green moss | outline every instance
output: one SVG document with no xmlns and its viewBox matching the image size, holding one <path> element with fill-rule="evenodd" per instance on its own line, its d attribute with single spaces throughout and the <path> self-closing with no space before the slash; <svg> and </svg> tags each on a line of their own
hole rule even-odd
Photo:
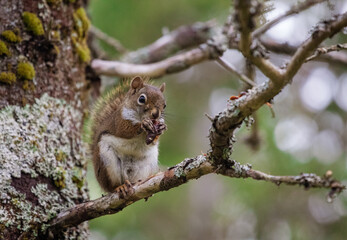
<svg viewBox="0 0 347 240">
<path fill-rule="evenodd" d="M 25 91 L 30 91 L 28 90 L 33 91 L 35 90 L 35 86 L 32 81 L 26 80 L 25 79 L 22 87 Z M 32 149 L 35 150 L 35 147 L 37 150 L 37 148 L 34 144 Z M 24 103 L 23 106 L 25 105 Z"/>
<path fill-rule="evenodd" d="M 83 173 L 81 168 L 76 167 L 72 169 L 74 170 L 73 171 L 72 180 L 76 185 L 79 188 L 77 189 L 81 189 L 84 186 Z"/>
<path fill-rule="evenodd" d="M 81 7 L 76 10 L 73 15 L 74 21 L 74 25 L 75 31 L 72 32 L 71 37 L 76 52 L 79 58 L 80 62 L 85 63 L 90 61 L 91 60 L 90 51 L 87 45 L 86 40 L 87 32 L 90 26 L 90 22 L 86 14 L 85 10 Z"/>
<path fill-rule="evenodd" d="M 59 151 L 55 153 L 56 160 L 60 162 L 62 162 L 66 157 L 66 153 L 61 150 L 59 150 Z"/>
<path fill-rule="evenodd" d="M 12 43 L 17 43 L 22 41 L 20 40 L 22 40 L 20 36 L 16 35 L 13 31 L 9 30 L 6 30 L 2 32 L 1 35 L 5 40 Z"/>
<path fill-rule="evenodd" d="M 20 62 L 17 66 L 17 74 L 19 78 L 27 80 L 32 80 L 35 76 L 35 70 L 33 65 L 29 62 Z"/>
<path fill-rule="evenodd" d="M 14 73 L 10 72 L 1 72 L 0 75 L 0 82 L 9 83 L 7 84 L 11 84 L 15 82 L 16 82 L 16 75 Z"/>
<path fill-rule="evenodd" d="M 61 189 L 66 187 L 65 178 L 66 180 L 65 174 L 66 176 L 66 171 L 61 167 L 57 167 L 55 172 L 54 175 L 54 179 L 55 177 L 54 183 L 57 187 Z"/>
<path fill-rule="evenodd" d="M 90 26 L 90 22 L 88 18 L 84 9 L 84 8 L 81 7 L 75 11 L 73 15 L 75 26 L 74 26 L 77 33 L 80 38 L 85 38 L 88 30 Z"/>
<path fill-rule="evenodd" d="M 4 42 L 0 40 L 0 56 L 3 55 L 10 56 L 11 54 L 5 42 Z"/>
<path fill-rule="evenodd" d="M 41 20 L 33 13 L 27 12 L 23 12 L 22 16 L 24 24 L 28 31 L 32 32 L 34 35 L 39 36 L 40 36 L 44 34 L 44 29 Z"/>
<path fill-rule="evenodd" d="M 76 52 L 79 58 L 80 62 L 85 63 L 89 62 L 91 60 L 90 51 L 86 43 L 84 41 L 82 44 L 77 42 L 74 43 L 76 44 L 74 44 Z"/>
</svg>

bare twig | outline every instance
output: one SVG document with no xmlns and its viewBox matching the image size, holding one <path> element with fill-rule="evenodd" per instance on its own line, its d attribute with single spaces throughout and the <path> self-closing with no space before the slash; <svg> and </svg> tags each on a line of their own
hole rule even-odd
<svg viewBox="0 0 347 240">
<path fill-rule="evenodd" d="M 253 38 L 257 38 L 258 37 L 264 33 L 272 27 L 285 19 L 290 16 L 296 14 L 305 10 L 316 4 L 326 1 L 327 0 L 308 0 L 293 6 L 292 6 L 290 10 L 289 10 L 285 13 L 272 20 L 255 30 L 252 34 Z"/>
<path fill-rule="evenodd" d="M 118 212 L 137 201 L 147 198 L 158 192 L 165 191 L 183 184 L 192 179 L 196 179 L 204 175 L 212 173 L 216 173 L 235 178 L 252 178 L 256 180 L 262 180 L 276 183 L 278 185 L 282 183 L 292 185 L 301 185 L 306 188 L 315 187 L 333 189 L 338 193 L 346 187 L 331 178 L 321 178 L 313 174 L 302 174 L 298 176 L 272 176 L 256 170 L 252 170 L 250 165 L 242 165 L 234 161 L 229 162 L 228 167 L 220 167 L 212 164 L 208 157 L 200 155 L 194 158 L 187 159 L 164 172 L 161 172 L 133 186 L 133 193 L 125 199 L 119 197 L 118 193 L 113 193 L 95 200 L 79 204 L 60 213 L 54 220 L 49 223 L 50 225 L 49 231 L 53 234 L 69 227 L 77 225 L 85 221 L 108 214 L 113 214 Z"/>
<path fill-rule="evenodd" d="M 280 54 L 293 55 L 299 47 L 300 46 L 294 46 L 287 43 L 279 43 L 273 40 L 269 39 L 263 40 L 265 39 L 261 39 L 260 41 L 265 48 L 275 53 Z M 337 64 L 339 64 L 345 66 L 347 65 L 347 54 L 338 52 L 331 52 L 326 54 L 318 56 L 312 60 L 326 62 Z"/>
<path fill-rule="evenodd" d="M 330 19 L 322 22 L 318 25 L 313 33 L 312 32 L 312 37 L 302 44 L 298 49 L 292 58 L 289 63 L 286 71 L 284 75 L 287 81 L 290 81 L 297 72 L 308 56 L 327 38 L 331 37 L 341 30 L 343 27 L 347 26 L 347 13 L 336 16 Z"/>
<path fill-rule="evenodd" d="M 210 46 L 206 44 L 204 44 L 199 47 L 172 57 L 166 59 L 162 61 L 156 63 L 146 64 L 134 64 L 115 61 L 94 60 L 91 65 L 95 72 L 99 74 L 114 76 L 127 77 L 131 77 L 136 75 L 147 76 L 155 78 L 167 74 L 175 73 L 186 69 L 194 65 L 206 60 L 210 59 L 214 59 L 222 54 L 221 50 L 214 46 Z"/>
<path fill-rule="evenodd" d="M 322 47 L 317 49 L 314 54 L 307 58 L 306 58 L 305 62 L 307 62 L 315 59 L 323 54 L 326 54 L 330 52 L 335 51 L 346 50 L 347 48 L 347 43 L 343 44 L 337 44 L 332 46 L 326 47 Z"/>
<path fill-rule="evenodd" d="M 252 86 L 256 86 L 256 84 L 250 79 L 245 75 L 237 71 L 235 67 L 231 64 L 225 61 L 223 58 L 219 57 L 220 58 L 216 59 L 216 62 L 220 64 L 221 66 L 237 76 L 240 80 Z"/>
<path fill-rule="evenodd" d="M 211 20 L 207 22 L 198 22 L 191 25 L 186 26 L 182 26 L 166 34 L 157 40 L 153 43 L 137 50 L 129 53 L 124 56 L 123 60 L 127 62 L 139 64 L 144 64 L 156 62 L 160 61 L 174 54 L 181 50 L 197 46 L 205 42 L 214 35 L 216 23 L 214 20 Z"/>
<path fill-rule="evenodd" d="M 286 42 L 282 43 L 280 43 L 272 39 L 266 38 L 267 39 L 261 38 L 260 41 L 263 46 L 267 49 L 275 53 L 281 54 L 292 55 L 296 52 L 295 51 L 300 47 L 298 46 L 294 46 Z"/>
<path fill-rule="evenodd" d="M 91 33 L 95 35 L 95 37 L 103 41 L 114 48 L 116 51 L 122 54 L 125 54 L 128 50 L 116 39 L 106 34 L 99 29 L 94 26 L 91 26 L 89 30 L 90 32 Z"/>
</svg>

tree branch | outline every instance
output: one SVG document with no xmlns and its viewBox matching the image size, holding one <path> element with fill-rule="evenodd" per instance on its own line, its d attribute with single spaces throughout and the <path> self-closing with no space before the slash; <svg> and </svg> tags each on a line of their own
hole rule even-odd
<svg viewBox="0 0 347 240">
<path fill-rule="evenodd" d="M 124 54 L 129 51 L 116 39 L 106 34 L 99 29 L 94 26 L 90 26 L 89 31 L 92 34 L 97 38 L 103 41 L 112 47 L 118 52 L 122 54 Z"/>
<path fill-rule="evenodd" d="M 285 19 L 290 16 L 296 14 L 305 10 L 316 4 L 326 1 L 327 0 L 308 0 L 306 1 L 305 1 L 296 5 L 292 6 L 290 10 L 289 10 L 285 13 L 284 14 L 279 16 L 271 21 L 270 21 L 257 29 L 252 33 L 253 38 L 257 38 L 258 37 L 264 33 L 272 27 Z"/>
<path fill-rule="evenodd" d="M 313 60 L 317 58 L 323 54 L 326 54 L 330 52 L 335 51 L 345 50 L 347 49 L 347 45 L 346 43 L 344 44 L 338 44 L 327 47 L 323 47 L 316 49 L 315 53 L 309 57 L 307 58 L 306 58 L 305 62 L 307 62 Z"/>
<path fill-rule="evenodd" d="M 299 47 L 300 46 L 294 46 L 287 43 L 279 43 L 271 39 L 260 39 L 261 44 L 267 49 L 270 51 L 278 54 L 293 55 Z M 339 64 L 343 66 L 347 65 L 347 54 L 336 52 L 331 52 L 326 54 L 317 56 L 318 57 L 313 59 L 313 60 L 318 61 L 334 63 L 335 64 Z"/>
<path fill-rule="evenodd" d="M 245 75 L 237 71 L 237 70 L 234 66 L 227 62 L 223 59 L 220 57 L 216 59 L 216 62 L 224 68 L 234 74 L 242 81 L 254 87 L 256 84 L 250 79 Z"/>
<path fill-rule="evenodd" d="M 126 207 L 142 199 L 146 199 L 159 192 L 168 190 L 181 185 L 193 179 L 197 179 L 206 174 L 215 173 L 234 178 L 251 178 L 257 180 L 262 180 L 274 183 L 278 185 L 282 183 L 284 184 L 304 186 L 306 189 L 311 188 L 325 188 L 332 189 L 335 193 L 339 193 L 345 189 L 345 186 L 330 177 L 319 177 L 314 174 L 302 174 L 298 176 L 272 176 L 256 170 L 251 169 L 251 165 L 242 165 L 235 161 L 230 161 L 229 164 L 221 168 L 214 165 L 206 156 L 200 155 L 194 158 L 186 159 L 182 162 L 170 168 L 166 172 L 161 172 L 141 182 L 134 185 L 132 194 L 125 199 L 119 197 L 118 193 L 112 193 L 98 199 L 79 204 L 62 212 L 48 224 L 50 225 L 49 231 L 53 234 L 69 227 L 75 226 L 85 221 L 105 215 L 117 213 Z"/>
<path fill-rule="evenodd" d="M 160 61 L 176 53 L 181 50 L 190 48 L 204 43 L 214 35 L 216 31 L 215 27 L 217 23 L 213 20 L 205 22 L 198 22 L 191 25 L 186 26 L 182 26 L 166 34 L 157 40 L 153 43 L 149 45 L 139 49 L 124 56 L 123 61 L 133 63 L 140 64 L 146 64 Z"/>
<path fill-rule="evenodd" d="M 199 47 L 166 59 L 159 62 L 148 64 L 134 64 L 121 62 L 117 61 L 93 60 L 91 65 L 97 74 L 107 75 L 112 76 L 127 77 L 131 77 L 137 75 L 146 76 L 150 77 L 155 78 L 162 76 L 166 74 L 170 74 L 178 72 L 186 69 L 194 65 L 206 60 L 214 59 L 222 54 L 224 50 L 217 45 L 211 44 L 204 44 Z"/>
</svg>

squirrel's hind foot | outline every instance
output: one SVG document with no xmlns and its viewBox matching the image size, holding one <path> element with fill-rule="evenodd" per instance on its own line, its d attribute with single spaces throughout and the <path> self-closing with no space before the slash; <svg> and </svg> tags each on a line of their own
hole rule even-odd
<svg viewBox="0 0 347 240">
<path fill-rule="evenodd" d="M 126 199 L 131 196 L 134 192 L 134 190 L 132 184 L 127 180 L 125 180 L 125 183 L 123 185 L 119 186 L 116 188 L 115 188 L 114 192 L 118 193 L 119 194 L 119 198 L 124 199 Z"/>
</svg>

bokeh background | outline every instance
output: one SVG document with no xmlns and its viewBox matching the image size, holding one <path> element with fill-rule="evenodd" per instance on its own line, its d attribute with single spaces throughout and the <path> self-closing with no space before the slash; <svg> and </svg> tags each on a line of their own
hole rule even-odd
<svg viewBox="0 0 347 240">
<path fill-rule="evenodd" d="M 277 186 L 273 184 L 245 179 L 232 179 L 215 175 L 209 175 L 169 191 L 157 194 L 146 201 L 140 201 L 117 214 L 103 217 L 90 221 L 91 239 L 137 239 L 141 240 L 154 239 L 271 239 L 275 240 L 300 239 L 347 239 L 347 192 L 342 193 L 332 204 L 326 201 L 327 190 L 313 189 L 306 191 L 301 187 Z M 335 177 L 347 183 L 347 66 L 323 62 L 308 62 L 299 72 L 291 85 L 286 87 L 274 100 L 275 119 L 267 106 L 263 106 L 257 113 L 258 132 L 261 140 L 259 149 L 255 152 L 245 142 L 253 130 L 243 126 L 238 133 L 233 158 L 242 163 L 251 163 L 253 168 L 276 175 L 297 175 L 303 172 L 312 172 L 322 175 L 328 170 L 333 171 Z M 194 156 L 208 149 L 208 131 L 210 123 L 203 113 L 213 115 L 224 109 L 230 96 L 237 95 L 244 87 L 234 76 L 211 61 L 196 66 L 178 74 L 166 76 L 158 80 L 158 85 L 162 82 L 166 82 L 167 118 L 168 131 L 161 137 L 159 159 L 163 169 L 180 162 L 185 158 Z M 182 25 L 215 19 L 221 26 L 229 13 L 230 1 L 224 0 L 174 0 L 149 0 L 145 1 L 131 0 L 91 0 L 88 9 L 93 25 L 119 40 L 129 49 L 135 50 L 151 43 L 161 36 L 163 29 L 174 29 Z M 265 36 L 283 42 L 299 44 L 308 37 L 312 28 L 320 19 L 347 11 L 347 1 L 340 0 L 318 5 L 298 15 L 289 18 L 268 31 Z M 266 1 L 273 10 L 265 14 L 266 19 L 270 20 L 287 10 L 295 1 Z M 229 50 L 223 57 L 242 71 L 244 68 L 244 59 L 238 52 Z M 91 163 L 88 178 L 92 199 L 100 197 L 102 193 L 96 182 Z M 281 66 L 288 60 L 288 56 L 271 54 L 271 60 Z M 326 45 L 347 41 L 346 35 L 340 34 L 326 42 Z M 103 78 L 104 90 L 117 83 L 117 78 Z M 113 49 L 101 43 L 105 51 L 113 58 L 119 57 Z M 256 72 L 256 83 L 266 80 L 261 73 Z"/>
</svg>

